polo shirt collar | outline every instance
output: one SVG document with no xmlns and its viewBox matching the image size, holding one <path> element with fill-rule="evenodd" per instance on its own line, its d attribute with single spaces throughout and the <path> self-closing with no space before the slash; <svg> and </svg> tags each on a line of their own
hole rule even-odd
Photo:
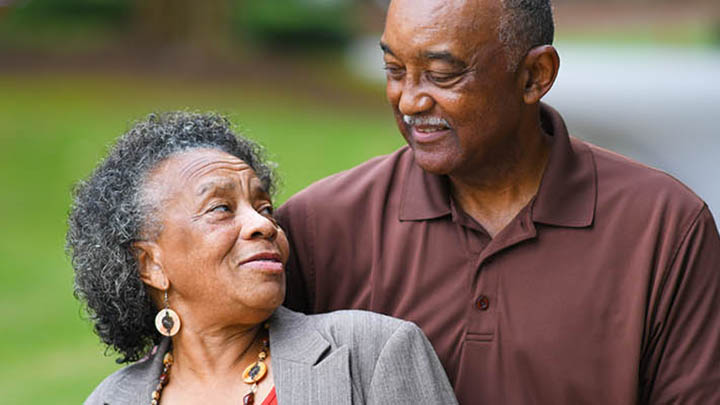
<svg viewBox="0 0 720 405">
<path fill-rule="evenodd" d="M 413 157 L 407 169 L 407 176 L 404 186 L 399 214 L 399 220 L 427 220 L 442 217 L 451 214 L 451 193 L 449 179 L 445 176 L 434 175 L 426 172 L 417 165 Z M 412 151 L 409 152 L 412 157 Z"/>
<path fill-rule="evenodd" d="M 584 143 L 575 139 L 571 140 L 566 126 L 560 114 L 550 106 L 541 103 L 541 123 L 545 132 L 552 136 L 553 140 L 548 163 L 532 208 L 532 218 L 534 222 L 552 225 L 570 227 L 585 227 L 592 224 L 596 207 L 597 177 L 595 162 L 590 148 Z"/>
<path fill-rule="evenodd" d="M 571 141 L 565 123 L 557 111 L 542 102 L 540 110 L 543 129 L 553 138 L 548 164 L 532 207 L 532 221 L 551 225 L 573 227 L 584 227 L 592 224 L 596 201 L 596 173 L 594 160 L 588 146 L 578 141 Z M 443 217 L 452 213 L 450 185 L 447 177 L 430 174 L 421 169 L 413 160 L 409 166 L 400 204 L 399 217 L 400 221 L 425 220 Z"/>
</svg>

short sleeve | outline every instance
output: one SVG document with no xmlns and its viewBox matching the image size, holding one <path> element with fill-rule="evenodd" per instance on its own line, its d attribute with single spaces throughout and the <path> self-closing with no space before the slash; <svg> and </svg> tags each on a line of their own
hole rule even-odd
<svg viewBox="0 0 720 405">
<path fill-rule="evenodd" d="M 650 314 L 654 319 L 651 328 L 646 331 L 649 337 L 640 376 L 641 390 L 640 404 L 720 404 L 720 239 L 715 223 L 708 209 L 705 205 L 687 229 L 665 274 L 664 287 L 656 303 L 650 303 Z"/>
</svg>

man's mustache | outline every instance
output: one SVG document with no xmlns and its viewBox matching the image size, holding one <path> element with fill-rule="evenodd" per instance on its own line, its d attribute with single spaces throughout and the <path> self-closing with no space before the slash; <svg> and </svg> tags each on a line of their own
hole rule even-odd
<svg viewBox="0 0 720 405">
<path fill-rule="evenodd" d="M 450 127 L 449 123 L 444 119 L 440 117 L 427 116 L 411 115 L 403 115 L 402 117 L 405 124 L 412 126 L 441 126 Z"/>
</svg>

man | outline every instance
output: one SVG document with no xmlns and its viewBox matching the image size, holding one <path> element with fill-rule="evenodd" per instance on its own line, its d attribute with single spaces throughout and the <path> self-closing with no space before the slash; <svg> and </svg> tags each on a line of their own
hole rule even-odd
<svg viewBox="0 0 720 405">
<path fill-rule="evenodd" d="M 420 325 L 433 343 L 463 404 L 547 404 L 720 403 L 720 239 L 708 208 L 697 196 L 670 176 L 571 137 L 558 113 L 539 101 L 555 81 L 560 61 L 553 46 L 552 11 L 548 0 L 392 0 L 381 42 L 387 73 L 387 95 L 407 147 L 316 183 L 289 200 L 277 214 L 292 240 L 287 306 L 312 313 L 345 308 L 363 308 L 408 319 Z"/>
</svg>

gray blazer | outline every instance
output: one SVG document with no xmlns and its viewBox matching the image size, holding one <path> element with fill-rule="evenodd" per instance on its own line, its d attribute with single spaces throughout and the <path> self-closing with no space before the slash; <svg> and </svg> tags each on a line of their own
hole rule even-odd
<svg viewBox="0 0 720 405">
<path fill-rule="evenodd" d="M 279 307 L 270 319 L 270 348 L 275 387 L 279 405 L 306 404 L 458 404 L 446 375 L 430 343 L 417 326 L 412 323 L 365 311 L 343 311 L 309 316 Z M 159 346 L 154 356 L 117 371 L 105 379 L 84 403 L 90 405 L 111 405 L 148 404 L 162 368 L 162 356 L 168 349 L 170 339 L 165 339 Z"/>
</svg>

